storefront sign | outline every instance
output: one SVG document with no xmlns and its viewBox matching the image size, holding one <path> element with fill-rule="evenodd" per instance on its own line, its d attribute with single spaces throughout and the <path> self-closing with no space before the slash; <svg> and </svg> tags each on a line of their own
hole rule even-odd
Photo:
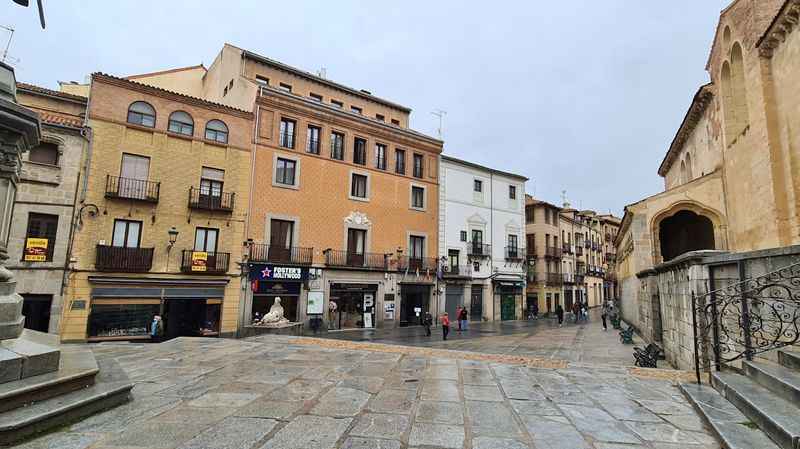
<svg viewBox="0 0 800 449">
<path fill-rule="evenodd" d="M 46 261 L 48 244 L 49 240 L 45 238 L 27 238 L 24 256 L 24 261 L 35 262 L 42 262 Z"/>
<path fill-rule="evenodd" d="M 268 281 L 296 281 L 298 282 L 307 280 L 309 276 L 309 269 L 304 267 L 285 266 L 272 264 L 252 264 L 250 267 L 250 276 L 251 280 Z"/>
<path fill-rule="evenodd" d="M 307 315 L 323 314 L 324 308 L 324 293 L 321 291 L 308 291 Z"/>
<path fill-rule="evenodd" d="M 207 267 L 208 253 L 204 252 L 194 251 L 192 254 L 192 260 L 191 271 L 207 271 Z"/>
<path fill-rule="evenodd" d="M 395 303 L 384 303 L 384 319 L 387 320 L 394 320 L 395 307 Z"/>
<path fill-rule="evenodd" d="M 364 301 L 363 305 L 365 313 L 369 308 L 370 308 L 374 306 L 374 296 L 371 294 L 364 294 Z"/>
<path fill-rule="evenodd" d="M 372 313 L 365 313 L 364 316 L 364 327 L 367 328 L 371 328 L 373 327 L 372 318 Z"/>
</svg>

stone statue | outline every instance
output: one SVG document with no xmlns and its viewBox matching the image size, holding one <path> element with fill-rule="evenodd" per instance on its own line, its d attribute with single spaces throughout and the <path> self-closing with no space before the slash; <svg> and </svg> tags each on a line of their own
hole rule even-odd
<svg viewBox="0 0 800 449">
<path fill-rule="evenodd" d="M 284 310 L 281 304 L 281 297 L 276 297 L 273 304 L 270 308 L 269 312 L 259 321 L 254 324 L 261 325 L 279 325 L 289 323 L 289 320 L 284 317 Z"/>
</svg>

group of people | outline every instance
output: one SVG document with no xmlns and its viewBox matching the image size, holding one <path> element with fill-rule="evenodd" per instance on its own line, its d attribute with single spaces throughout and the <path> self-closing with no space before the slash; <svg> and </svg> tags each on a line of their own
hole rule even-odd
<svg viewBox="0 0 800 449">
<path fill-rule="evenodd" d="M 459 306 L 456 312 L 456 318 L 458 326 L 458 331 L 466 331 L 468 326 L 468 312 L 465 307 Z M 443 340 L 447 340 L 448 335 L 450 331 L 450 319 L 449 314 L 446 312 L 442 314 L 440 319 L 442 326 Z M 426 311 L 422 323 L 426 332 L 426 336 L 431 336 L 431 327 L 433 324 L 433 318 L 430 312 Z"/>
</svg>

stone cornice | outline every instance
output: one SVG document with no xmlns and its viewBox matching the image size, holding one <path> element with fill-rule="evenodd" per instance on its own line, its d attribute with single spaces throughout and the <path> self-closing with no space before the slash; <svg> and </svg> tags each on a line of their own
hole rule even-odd
<svg viewBox="0 0 800 449">
<path fill-rule="evenodd" d="M 786 39 L 788 34 L 791 33 L 800 21 L 800 0 L 787 0 L 781 10 L 759 40 L 756 45 L 759 50 L 760 57 L 771 58 L 775 49 L 781 45 Z"/>
<path fill-rule="evenodd" d="M 665 176 L 675 159 L 702 117 L 706 109 L 713 98 L 713 93 L 711 90 L 711 84 L 707 84 L 700 87 L 694 97 L 692 103 L 683 120 L 671 144 L 669 149 L 662 162 L 658 170 L 660 176 Z"/>
</svg>

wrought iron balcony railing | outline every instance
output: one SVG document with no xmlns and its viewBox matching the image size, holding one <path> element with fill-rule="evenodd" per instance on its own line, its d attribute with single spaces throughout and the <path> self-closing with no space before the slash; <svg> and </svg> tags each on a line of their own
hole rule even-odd
<svg viewBox="0 0 800 449">
<path fill-rule="evenodd" d="M 583 284 L 585 281 L 585 275 L 583 274 L 577 274 L 576 272 L 575 277 L 575 283 L 578 284 Z"/>
<path fill-rule="evenodd" d="M 525 251 L 524 249 L 516 246 L 506 246 L 505 249 L 505 259 L 512 261 L 519 261 L 524 259 L 523 255 Z"/>
<path fill-rule="evenodd" d="M 562 273 L 546 273 L 547 284 L 550 285 L 560 285 L 564 282 L 563 281 Z"/>
<path fill-rule="evenodd" d="M 103 245 L 96 245 L 96 255 L 95 266 L 97 270 L 102 271 L 127 272 L 148 272 L 151 268 L 154 248 L 122 247 Z"/>
<path fill-rule="evenodd" d="M 571 254 L 573 253 L 572 246 L 569 244 L 563 244 L 562 247 L 563 254 Z"/>
<path fill-rule="evenodd" d="M 546 256 L 548 257 L 557 258 L 561 258 L 562 256 L 562 249 L 558 247 L 547 247 L 546 250 Z"/>
<path fill-rule="evenodd" d="M 427 271 L 435 273 L 437 269 L 438 258 L 401 256 L 402 257 L 398 257 L 398 270 L 403 271 L 407 270 L 411 272 L 420 271 Z"/>
<path fill-rule="evenodd" d="M 538 252 L 535 246 L 528 246 L 526 249 L 526 256 L 529 257 L 534 258 L 538 257 Z"/>
<path fill-rule="evenodd" d="M 577 256 L 581 256 L 584 254 L 583 247 L 581 246 L 576 246 L 575 249 L 575 255 Z"/>
<path fill-rule="evenodd" d="M 235 193 L 229 192 L 213 192 L 200 188 L 190 187 L 189 192 L 189 208 L 214 211 L 228 212 L 232 212 L 234 208 Z"/>
<path fill-rule="evenodd" d="M 159 201 L 160 183 L 151 181 L 107 175 L 105 197 L 112 199 L 128 199 L 156 203 Z"/>
<path fill-rule="evenodd" d="M 443 277 L 470 277 L 473 272 L 473 265 L 445 265 L 443 268 Z"/>
<path fill-rule="evenodd" d="M 491 255 L 491 245 L 474 242 L 470 242 L 467 246 L 467 251 L 468 257 L 477 257 L 475 258 L 490 257 Z"/>
<path fill-rule="evenodd" d="M 388 255 L 380 253 L 349 252 L 342 250 L 335 250 L 329 249 L 324 252 L 325 256 L 325 262 L 327 266 L 336 267 L 355 268 L 386 271 L 388 268 Z"/>
<path fill-rule="evenodd" d="M 182 250 L 181 269 L 182 272 L 194 274 L 222 274 L 228 271 L 230 259 L 230 253 L 214 252 L 206 252 L 190 250 Z"/>
<path fill-rule="evenodd" d="M 285 245 L 251 244 L 249 250 L 249 261 L 254 262 L 260 262 L 281 263 L 303 265 L 310 265 L 313 261 L 313 248 L 295 247 L 286 247 Z"/>
</svg>

